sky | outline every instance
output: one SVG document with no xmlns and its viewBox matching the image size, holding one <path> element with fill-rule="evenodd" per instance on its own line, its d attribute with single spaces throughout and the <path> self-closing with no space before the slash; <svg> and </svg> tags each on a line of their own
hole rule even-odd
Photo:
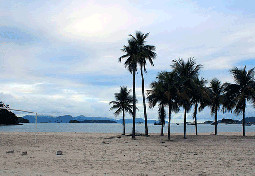
<svg viewBox="0 0 255 176">
<path fill-rule="evenodd" d="M 122 118 L 113 116 L 113 111 L 109 110 L 109 102 L 114 100 L 114 93 L 119 92 L 120 86 L 127 86 L 130 90 L 132 86 L 132 76 L 122 63 L 118 63 L 118 58 L 124 54 L 121 50 L 129 38 L 129 34 L 133 34 L 137 31 L 150 34 L 146 43 L 156 47 L 157 56 L 154 62 L 154 66 L 147 65 L 147 72 L 145 76 L 145 89 L 150 89 L 150 83 L 155 80 L 159 71 L 171 71 L 172 60 L 180 58 L 186 60 L 190 57 L 195 57 L 197 64 L 203 65 L 200 75 L 209 81 L 216 77 L 222 82 L 234 82 L 229 70 L 234 67 L 242 68 L 246 65 L 248 69 L 255 67 L 255 2 L 251 0 L 213 0 L 163 0 L 159 1 L 145 0 L 136 1 L 132 0 L 113 0 L 109 1 L 101 0 L 49 0 L 39 0 L 35 1 L 21 0 L 0 0 L 0 100 L 7 104 L 12 108 L 33 111 L 40 114 L 57 116 L 68 114 L 75 116 L 81 115 L 99 117 Z M 138 101 L 138 107 L 137 118 L 143 118 L 143 113 L 141 89 L 141 79 L 139 71 L 136 75 L 136 90 Z M 198 121 L 213 119 L 208 108 L 198 114 Z M 227 118 L 240 119 L 241 117 L 234 114 L 218 112 L 219 118 Z M 157 106 L 153 109 L 148 109 L 148 119 L 157 119 Z M 183 117 L 183 110 L 173 115 L 173 121 L 180 122 Z M 246 112 L 247 116 L 255 116 L 254 109 L 249 102 Z M 188 120 L 192 119 L 192 109 L 188 114 Z"/>
</svg>

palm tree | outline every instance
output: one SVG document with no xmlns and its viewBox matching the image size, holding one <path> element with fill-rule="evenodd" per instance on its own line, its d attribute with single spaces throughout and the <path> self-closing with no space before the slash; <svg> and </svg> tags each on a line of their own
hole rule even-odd
<svg viewBox="0 0 255 176">
<path fill-rule="evenodd" d="M 217 135 L 217 113 L 220 108 L 220 105 L 222 105 L 224 100 L 224 94 L 223 96 L 224 87 L 218 79 L 214 78 L 210 83 L 210 88 L 209 86 L 210 93 L 210 97 L 211 101 L 209 105 L 211 109 L 211 114 L 214 114 L 215 116 L 215 123 L 214 121 L 215 127 L 215 135 Z"/>
<path fill-rule="evenodd" d="M 168 105 L 169 110 L 168 129 L 168 140 L 170 140 L 170 131 L 171 113 L 172 111 L 177 112 L 179 111 L 179 108 L 177 102 L 177 94 L 176 77 L 174 73 L 172 72 L 160 72 L 157 77 L 157 81 L 153 81 L 155 82 L 151 83 L 151 87 L 152 89 L 148 91 L 148 95 L 147 99 L 149 100 L 150 108 L 154 107 L 157 103 L 161 104 L 162 105 Z"/>
<path fill-rule="evenodd" d="M 138 31 L 135 35 L 136 36 L 130 35 L 135 42 L 136 42 L 138 49 L 138 55 L 139 55 L 138 59 L 138 63 L 140 67 L 142 82 L 142 87 L 143 105 L 144 109 L 145 127 L 145 135 L 148 136 L 147 116 L 146 110 L 146 106 L 144 88 L 144 79 L 143 72 L 146 72 L 146 61 L 148 60 L 151 65 L 153 65 L 153 59 L 155 59 L 156 55 L 155 50 L 155 46 L 150 45 L 146 45 L 146 38 L 148 37 L 149 33 L 143 34 L 142 32 Z"/>
<path fill-rule="evenodd" d="M 192 105 L 192 101 L 191 103 L 192 97 L 192 90 L 194 86 L 195 88 L 195 84 L 194 80 L 198 77 L 199 71 L 200 70 L 202 66 L 200 65 L 196 65 L 196 63 L 194 59 L 190 57 L 186 63 L 183 59 L 173 60 L 173 65 L 171 65 L 173 69 L 173 70 L 177 76 L 178 80 L 177 81 L 179 85 L 179 100 L 178 100 L 180 104 L 184 109 L 184 139 L 186 139 L 186 115 L 187 113 L 190 109 Z"/>
<path fill-rule="evenodd" d="M 165 126 L 165 121 L 166 113 L 164 107 L 164 105 L 163 104 L 159 104 L 159 111 L 158 109 L 159 116 L 159 120 L 161 124 L 161 136 L 163 136 L 164 135 L 163 130 L 164 124 Z"/>
<path fill-rule="evenodd" d="M 135 139 L 135 127 L 136 109 L 136 102 L 135 85 L 135 74 L 137 70 L 138 56 L 138 50 L 137 43 L 133 40 L 129 39 L 131 40 L 128 40 L 128 45 L 123 47 L 122 51 L 126 53 L 127 54 L 125 54 L 119 58 L 119 62 L 123 61 L 121 60 L 125 58 L 126 58 L 126 60 L 124 64 L 127 69 L 133 74 L 133 125 L 132 134 L 132 138 Z"/>
<path fill-rule="evenodd" d="M 197 124 L 197 116 L 198 110 L 201 111 L 205 108 L 205 106 L 209 104 L 210 99 L 209 98 L 209 94 L 208 90 L 205 86 L 206 80 L 202 78 L 201 79 L 197 78 L 195 78 L 194 83 L 195 83 L 193 88 L 192 95 L 192 102 L 194 105 L 193 120 L 194 118 L 195 123 L 195 127 L 196 135 L 198 135 Z M 200 106 L 198 109 L 198 105 L 200 104 Z"/>
<path fill-rule="evenodd" d="M 253 101 L 253 105 L 255 106 L 255 83 L 254 72 L 254 68 L 251 69 L 247 71 L 245 65 L 244 69 L 239 69 L 236 67 L 230 70 L 234 78 L 235 83 L 231 84 L 227 83 L 226 85 L 225 92 L 225 100 L 224 104 L 226 109 L 230 110 L 233 108 L 235 108 L 234 112 L 237 114 L 243 113 L 243 136 L 245 136 L 245 112 L 247 101 Z"/>
<path fill-rule="evenodd" d="M 125 135 L 125 112 L 127 112 L 132 115 L 132 109 L 133 105 L 131 104 L 133 100 L 133 98 L 130 94 L 129 96 L 131 90 L 129 90 L 128 92 L 127 87 L 121 87 L 119 93 L 115 93 L 115 101 L 112 101 L 108 104 L 113 104 L 113 105 L 110 109 L 110 110 L 114 110 L 116 109 L 115 113 L 114 111 L 115 116 L 118 116 L 122 111 L 123 117 L 123 135 Z"/>
</svg>

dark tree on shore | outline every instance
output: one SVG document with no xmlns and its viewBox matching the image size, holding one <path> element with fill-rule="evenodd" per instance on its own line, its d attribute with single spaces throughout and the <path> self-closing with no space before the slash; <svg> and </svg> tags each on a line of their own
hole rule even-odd
<svg viewBox="0 0 255 176">
<path fill-rule="evenodd" d="M 121 87 L 120 91 L 119 93 L 115 93 L 115 101 L 110 101 L 112 102 L 108 103 L 114 105 L 109 109 L 112 110 L 117 110 L 114 112 L 115 116 L 118 116 L 121 112 L 123 116 L 123 133 L 121 134 L 125 135 L 125 112 L 127 112 L 132 115 L 132 111 L 133 105 L 132 106 L 133 98 L 130 94 L 130 89 L 128 92 L 127 87 Z"/>
<path fill-rule="evenodd" d="M 249 101 L 253 102 L 254 108 L 255 106 L 255 83 L 254 72 L 254 68 L 248 70 L 247 71 L 245 66 L 243 69 L 239 69 L 236 67 L 230 70 L 234 78 L 235 83 L 234 84 L 226 83 L 225 93 L 224 106 L 227 110 L 232 110 L 234 107 L 234 112 L 237 114 L 243 113 L 243 136 L 245 136 L 245 111 L 248 100 Z"/>
<path fill-rule="evenodd" d="M 165 123 L 166 113 L 164 107 L 164 105 L 163 104 L 159 104 L 159 108 L 158 112 L 159 114 L 159 118 L 158 116 L 161 126 L 161 136 L 163 136 L 164 135 L 163 130 Z"/>
<path fill-rule="evenodd" d="M 179 111 L 179 108 L 177 102 L 177 82 L 176 75 L 172 72 L 162 72 L 158 74 L 157 79 L 157 80 L 151 83 L 151 90 L 148 91 L 148 95 L 147 99 L 149 100 L 150 108 L 154 107 L 157 103 L 167 106 L 168 106 L 169 110 L 168 116 L 169 114 L 168 125 L 168 140 L 170 140 L 170 131 L 171 113 L 172 111 L 177 112 Z"/>
<path fill-rule="evenodd" d="M 215 121 L 214 119 L 215 127 L 215 135 L 217 135 L 217 124 L 218 126 L 217 117 L 217 112 L 219 111 L 220 107 L 223 103 L 224 97 L 223 93 L 224 89 L 224 85 L 222 85 L 220 81 L 218 79 L 214 78 L 210 83 L 210 88 L 209 86 L 210 94 L 210 99 L 211 101 L 209 105 L 211 109 L 211 114 L 214 114 L 215 116 Z"/>
<path fill-rule="evenodd" d="M 190 57 L 186 63 L 183 59 L 173 60 L 173 64 L 172 67 L 174 72 L 177 76 L 178 79 L 177 80 L 179 86 L 178 89 L 179 93 L 178 98 L 179 96 L 178 102 L 184 109 L 184 137 L 186 140 L 186 116 L 187 112 L 191 109 L 192 103 L 192 93 L 193 89 L 195 86 L 195 80 L 198 76 L 200 70 L 202 66 L 201 65 L 197 65 L 194 59 Z"/>
<path fill-rule="evenodd" d="M 9 125 L 19 124 L 18 123 L 18 118 L 15 114 L 10 111 L 6 109 L 0 109 L 0 124 Z"/>
<path fill-rule="evenodd" d="M 157 58 L 156 57 L 155 48 L 155 46 L 150 45 L 146 45 L 146 40 L 149 34 L 150 33 L 143 34 L 142 32 L 138 31 L 135 35 L 136 36 L 130 35 L 136 43 L 138 52 L 138 63 L 140 67 L 142 82 L 142 87 L 143 105 L 144 109 L 145 127 L 145 135 L 148 136 L 148 132 L 147 119 L 146 107 L 144 85 L 144 77 L 143 73 L 146 72 L 146 66 L 147 60 L 152 66 L 153 64 L 153 59 Z"/>
<path fill-rule="evenodd" d="M 198 135 L 197 122 L 197 115 L 198 111 L 202 111 L 209 103 L 210 102 L 209 93 L 208 89 L 205 87 L 206 81 L 205 79 L 201 78 L 202 79 L 196 78 L 195 77 L 194 83 L 195 83 L 193 88 L 192 95 L 192 103 L 194 106 L 193 118 L 195 123 L 195 127 L 196 135 Z"/>
<path fill-rule="evenodd" d="M 18 123 L 18 118 L 14 113 L 9 110 L 9 105 L 7 105 L 2 102 L 0 102 L 0 107 L 4 109 L 0 109 L 0 124 L 9 125 L 19 124 Z"/>
<path fill-rule="evenodd" d="M 128 42 L 128 46 L 124 45 L 122 51 L 126 53 L 118 59 L 121 63 L 122 59 L 126 58 L 126 60 L 124 64 L 127 69 L 132 73 L 133 77 L 133 125 L 132 134 L 132 138 L 135 139 L 135 127 L 136 109 L 136 101 L 135 84 L 135 74 L 137 70 L 137 66 L 139 55 L 137 44 L 133 39 L 129 39 Z"/>
</svg>

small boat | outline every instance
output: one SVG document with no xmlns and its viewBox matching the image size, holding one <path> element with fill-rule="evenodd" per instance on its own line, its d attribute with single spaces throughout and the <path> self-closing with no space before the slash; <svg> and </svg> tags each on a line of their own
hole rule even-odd
<svg viewBox="0 0 255 176">
<path fill-rule="evenodd" d="M 176 125 L 179 125 L 179 123 L 176 123 Z"/>
<path fill-rule="evenodd" d="M 250 123 L 246 123 L 245 126 L 251 126 L 253 124 Z"/>
</svg>

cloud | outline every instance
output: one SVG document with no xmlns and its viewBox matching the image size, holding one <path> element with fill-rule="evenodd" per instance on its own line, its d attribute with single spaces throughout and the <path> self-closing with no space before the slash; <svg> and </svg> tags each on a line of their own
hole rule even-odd
<svg viewBox="0 0 255 176">
<path fill-rule="evenodd" d="M 133 34 L 138 30 L 149 32 L 148 43 L 156 46 L 157 57 L 154 62 L 154 67 L 147 65 L 148 72 L 145 76 L 145 88 L 150 89 L 149 85 L 155 78 L 158 72 L 164 70 L 171 70 L 170 65 L 173 59 L 195 57 L 197 63 L 204 65 L 200 75 L 208 79 L 218 77 L 222 82 L 233 81 L 228 69 L 234 66 L 239 66 L 249 65 L 250 69 L 254 64 L 255 46 L 255 31 L 253 0 L 246 3 L 215 1 L 162 1 L 158 2 L 152 1 L 95 1 L 36 1 L 29 3 L 22 1 L 0 1 L 0 39 L 1 43 L 0 50 L 0 63 L 1 69 L 0 80 L 2 96 L 2 100 L 14 107 L 45 113 L 58 115 L 69 114 L 114 117 L 107 102 L 114 100 L 114 93 L 119 91 L 119 87 L 124 85 L 132 89 L 132 76 L 124 67 L 123 63 L 118 63 L 118 58 L 124 54 L 120 49 L 127 43 L 128 35 Z M 136 77 L 138 104 L 139 108 L 138 117 L 142 116 L 142 101 L 140 72 Z M 153 109 L 147 108 L 149 118 L 157 119 L 157 107 Z M 208 108 L 200 118 L 211 118 Z M 182 112 L 173 115 L 174 119 L 182 119 Z M 246 112 L 252 112 L 250 106 Z"/>
</svg>

